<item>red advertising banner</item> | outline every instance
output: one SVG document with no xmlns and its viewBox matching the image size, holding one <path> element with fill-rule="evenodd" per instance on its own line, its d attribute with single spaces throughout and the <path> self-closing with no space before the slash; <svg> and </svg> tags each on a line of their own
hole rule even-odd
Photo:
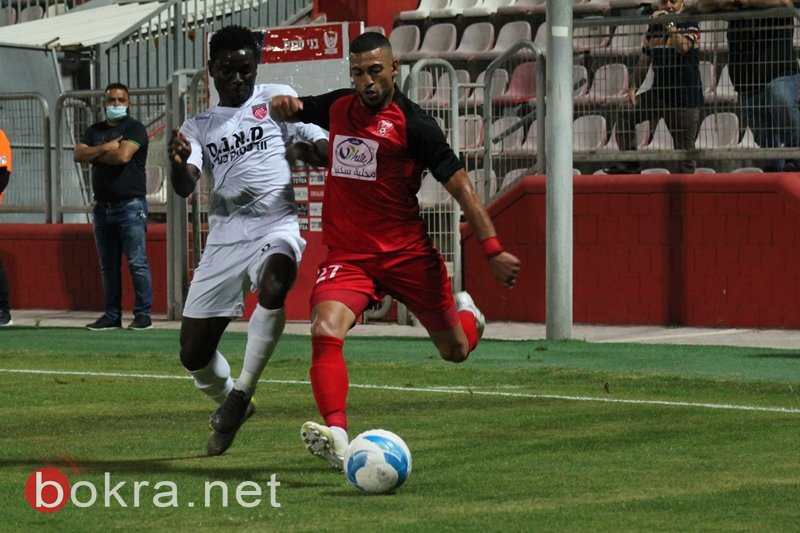
<svg viewBox="0 0 800 533">
<path fill-rule="evenodd" d="M 343 43 L 345 36 L 343 35 L 346 24 L 338 23 L 298 27 L 273 28 L 265 30 L 261 60 L 261 64 L 294 62 L 344 58 L 344 48 L 347 43 Z"/>
</svg>

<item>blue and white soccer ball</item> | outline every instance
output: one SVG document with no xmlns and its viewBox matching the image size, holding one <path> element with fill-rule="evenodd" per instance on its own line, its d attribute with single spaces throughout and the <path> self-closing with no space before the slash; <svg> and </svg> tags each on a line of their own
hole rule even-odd
<svg viewBox="0 0 800 533">
<path fill-rule="evenodd" d="M 351 441 L 343 457 L 344 470 L 347 481 L 354 487 L 362 492 L 369 494 L 380 494 L 390 492 L 401 486 L 407 479 L 411 472 L 412 463 L 410 450 L 405 443 L 399 436 L 392 432 L 380 429 L 373 429 L 360 434 Z"/>
</svg>

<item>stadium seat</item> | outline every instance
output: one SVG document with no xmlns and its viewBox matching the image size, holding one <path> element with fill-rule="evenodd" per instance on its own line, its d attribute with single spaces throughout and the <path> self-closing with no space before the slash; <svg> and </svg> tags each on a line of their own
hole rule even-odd
<svg viewBox="0 0 800 533">
<path fill-rule="evenodd" d="M 603 48 L 608 45 L 610 38 L 610 26 L 583 26 L 574 28 L 573 33 L 573 53 L 579 53 L 591 52 L 597 49 Z M 587 16 L 584 20 L 591 18 Z"/>
<path fill-rule="evenodd" d="M 165 183 L 164 168 L 159 166 L 148 166 L 146 169 L 146 198 L 149 204 L 166 204 L 167 200 L 168 188 L 163 186 Z"/>
<path fill-rule="evenodd" d="M 390 34 L 389 38 L 395 57 L 402 59 L 404 54 L 417 51 L 420 45 L 420 30 L 418 26 L 412 25 L 404 25 L 395 27 Z"/>
<path fill-rule="evenodd" d="M 477 4 L 472 7 L 464 8 L 462 15 L 464 17 L 488 17 L 493 14 L 501 7 L 505 7 L 514 3 L 515 0 L 479 0 Z"/>
<path fill-rule="evenodd" d="M 663 119 L 660 118 L 655 128 L 651 130 L 650 139 L 648 143 L 640 149 L 647 150 L 674 150 L 674 141 L 672 136 Z"/>
<path fill-rule="evenodd" d="M 660 167 L 650 167 L 652 168 L 647 168 L 640 171 L 640 174 L 670 174 L 670 171 L 668 169 Z"/>
<path fill-rule="evenodd" d="M 451 198 L 447 190 L 427 171 L 423 174 L 420 188 L 417 194 L 418 201 L 421 210 L 433 210 L 450 204 Z"/>
<path fill-rule="evenodd" d="M 716 84 L 715 68 L 712 62 L 706 61 L 700 61 L 699 64 L 700 75 L 702 84 L 704 99 L 705 103 L 710 103 L 714 101 L 714 95 Z"/>
<path fill-rule="evenodd" d="M 517 0 L 508 5 L 497 9 L 497 14 L 504 16 L 509 15 L 516 16 L 534 13 L 545 13 L 546 9 L 546 0 Z"/>
<path fill-rule="evenodd" d="M 495 34 L 493 25 L 489 22 L 477 22 L 467 26 L 458 45 L 455 50 L 440 53 L 439 57 L 449 61 L 467 61 L 471 60 L 478 54 L 487 52 L 493 48 Z"/>
<path fill-rule="evenodd" d="M 573 0 L 573 4 L 572 9 L 574 13 L 582 15 L 588 13 L 600 13 L 609 9 L 609 4 L 608 0 Z"/>
<path fill-rule="evenodd" d="M 499 105 L 506 106 L 524 104 L 531 102 L 536 96 L 536 62 L 525 62 L 517 65 L 511 73 L 508 86 L 505 92 L 498 96 L 492 96 L 492 104 Z"/>
<path fill-rule="evenodd" d="M 442 18 L 453 18 L 462 15 L 465 9 L 476 7 L 480 2 L 480 0 L 450 0 L 446 7 L 437 9 L 431 9 L 430 12 L 429 17 L 433 19 Z"/>
<path fill-rule="evenodd" d="M 596 48 L 591 50 L 591 55 L 600 57 L 637 55 L 641 53 L 644 36 L 647 30 L 647 25 L 620 25 L 615 28 L 613 34 L 610 39 L 608 46 L 601 48 Z"/>
<path fill-rule="evenodd" d="M 739 167 L 741 168 L 737 168 L 730 171 L 732 173 L 764 173 L 763 169 L 756 167 Z"/>
<path fill-rule="evenodd" d="M 441 53 L 455 50 L 457 41 L 457 31 L 455 25 L 451 23 L 439 23 L 431 26 L 426 31 L 421 44 L 418 50 L 402 54 L 402 61 L 414 61 L 425 58 L 439 57 Z"/>
<path fill-rule="evenodd" d="M 628 88 L 628 70 L 624 63 L 613 63 L 604 65 L 598 68 L 594 74 L 591 86 L 585 98 L 591 103 L 601 105 L 617 105 L 623 102 L 627 98 Z"/>
<path fill-rule="evenodd" d="M 504 68 L 498 68 L 494 70 L 491 82 L 489 86 L 490 93 L 490 97 L 503 94 L 509 81 L 509 74 Z M 471 94 L 467 96 L 467 106 L 471 108 L 482 108 L 484 101 L 484 91 L 483 87 L 485 82 L 485 71 L 482 71 L 476 80 L 477 87 L 473 90 Z"/>
<path fill-rule="evenodd" d="M 0 26 L 6 26 L 15 24 L 17 20 L 17 14 L 16 10 L 13 6 L 10 5 L 0 8 Z"/>
<path fill-rule="evenodd" d="M 514 183 L 523 177 L 533 173 L 527 168 L 521 168 L 512 170 L 506 173 L 501 181 L 498 193 L 506 189 Z"/>
<path fill-rule="evenodd" d="M 470 170 L 467 173 L 477 192 L 482 198 L 486 198 L 486 185 L 487 177 L 483 168 Z M 488 197 L 489 199 L 497 193 L 497 177 L 494 171 L 490 169 L 488 179 L 489 184 Z"/>
<path fill-rule="evenodd" d="M 649 127 L 648 121 L 635 125 L 635 131 L 636 145 L 637 149 L 643 149 L 648 141 Z M 616 136 L 616 123 L 612 128 L 608 141 L 602 149 L 605 151 L 618 151 L 620 150 Z"/>
<path fill-rule="evenodd" d="M 480 60 L 491 60 L 498 57 L 520 41 L 530 41 L 532 36 L 531 26 L 529 22 L 523 20 L 509 22 L 503 25 L 498 32 L 497 38 L 493 47 L 490 51 L 478 54 L 476 54 L 475 59 Z"/>
<path fill-rule="evenodd" d="M 489 136 L 487 140 L 490 144 L 491 150 L 494 154 L 505 153 L 521 152 L 524 139 L 525 128 L 518 117 L 507 116 L 495 119 L 492 123 L 489 130 Z"/>
<path fill-rule="evenodd" d="M 505 155 L 513 157 L 530 157 L 535 156 L 538 152 L 538 148 L 537 143 L 538 139 L 537 128 L 537 120 L 533 120 L 525 129 L 523 142 L 519 146 L 511 147 L 505 151 Z"/>
<path fill-rule="evenodd" d="M 599 150 L 606 144 L 607 140 L 606 119 L 600 115 L 585 115 L 574 120 L 573 127 L 573 152 L 595 152 Z"/>
<path fill-rule="evenodd" d="M 418 74 L 418 79 L 417 92 L 415 95 L 408 92 L 407 96 L 419 104 L 422 105 L 433 97 L 434 91 L 434 81 L 432 72 L 428 70 L 420 70 Z"/>
<path fill-rule="evenodd" d="M 728 52 L 727 30 L 728 24 L 728 20 L 701 20 L 698 25 L 701 33 L 700 45 L 700 53 L 724 52 Z"/>
<path fill-rule="evenodd" d="M 588 94 L 589 89 L 588 72 L 585 66 L 581 65 L 573 65 L 572 69 L 573 71 L 573 97 L 576 103 Z"/>
<path fill-rule="evenodd" d="M 697 174 L 709 174 L 716 173 L 716 169 L 709 167 L 696 167 L 694 173 Z"/>
<path fill-rule="evenodd" d="M 694 146 L 698 149 L 707 149 L 730 148 L 736 147 L 739 143 L 739 120 L 737 114 L 730 112 L 719 112 L 706 116 L 700 124 L 698 137 Z"/>
<path fill-rule="evenodd" d="M 759 146 L 755 140 L 754 135 L 751 129 L 747 127 L 744 132 L 741 140 L 736 148 L 749 149 L 759 148 Z"/>
<path fill-rule="evenodd" d="M 66 13 L 68 10 L 68 6 L 64 3 L 57 3 L 53 4 L 50 4 L 47 8 L 45 15 L 48 19 Z"/>
<path fill-rule="evenodd" d="M 451 0 L 421 0 L 417 8 L 418 9 L 400 11 L 397 15 L 397 19 L 405 21 L 410 20 L 424 20 L 429 18 L 431 9 L 445 9 Z"/>
<path fill-rule="evenodd" d="M 44 16 L 44 10 L 41 6 L 37 5 L 29 5 L 20 11 L 17 23 L 22 23 L 30 21 L 41 20 Z"/>
<path fill-rule="evenodd" d="M 728 65 L 724 65 L 721 70 L 711 101 L 718 103 L 731 103 L 736 101 L 737 97 L 737 93 L 730 77 Z"/>
<path fill-rule="evenodd" d="M 613 10 L 620 9 L 632 9 L 641 7 L 641 5 L 652 3 L 642 0 L 609 0 L 609 8 Z"/>
<path fill-rule="evenodd" d="M 417 102 L 422 107 L 428 109 L 450 109 L 450 96 L 451 82 L 449 73 L 445 70 L 440 76 L 434 87 L 431 95 L 427 98 Z M 469 83 L 469 72 L 462 69 L 456 70 L 456 80 L 458 84 Z M 466 89 L 461 90 L 466 92 Z"/>
<path fill-rule="evenodd" d="M 467 115 L 458 117 L 459 152 L 475 152 L 483 149 L 483 120 L 481 116 L 477 115 Z"/>
<path fill-rule="evenodd" d="M 546 55 L 547 51 L 547 27 L 546 23 L 541 23 L 537 29 L 533 40 L 534 44 L 538 47 L 541 52 Z"/>
</svg>

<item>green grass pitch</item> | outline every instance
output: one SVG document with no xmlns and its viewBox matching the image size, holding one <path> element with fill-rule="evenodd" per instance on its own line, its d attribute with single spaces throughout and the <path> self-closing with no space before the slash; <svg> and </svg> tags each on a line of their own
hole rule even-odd
<svg viewBox="0 0 800 533">
<path fill-rule="evenodd" d="M 349 406 L 350 434 L 381 427 L 401 434 L 411 449 L 414 469 L 405 485 L 392 495 L 364 496 L 348 486 L 344 477 L 304 451 L 298 435 L 301 423 L 318 418 L 308 379 L 310 343 L 306 336 L 284 336 L 257 390 L 258 412 L 242 429 L 231 449 L 221 457 L 203 457 L 208 418 L 215 407 L 196 390 L 178 361 L 178 331 L 169 330 L 92 332 L 66 328 L 14 328 L 0 332 L 0 502 L 3 531 L 191 531 L 770 531 L 800 531 L 800 351 L 750 348 L 484 340 L 464 365 L 443 363 L 428 339 L 352 337 L 344 344 L 351 383 Z M 79 506 L 70 501 L 54 513 L 39 513 L 26 502 L 25 483 L 35 471 L 48 466 L 66 474 Z M 221 348 L 238 374 L 245 342 L 244 334 L 228 333 Z"/>
</svg>

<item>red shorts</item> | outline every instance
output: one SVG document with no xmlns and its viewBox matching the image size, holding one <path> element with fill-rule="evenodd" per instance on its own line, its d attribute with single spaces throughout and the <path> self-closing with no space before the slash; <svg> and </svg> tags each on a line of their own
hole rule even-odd
<svg viewBox="0 0 800 533">
<path fill-rule="evenodd" d="M 431 245 L 417 249 L 408 249 L 390 253 L 356 253 L 329 249 L 327 256 L 318 269 L 318 276 L 310 298 L 311 308 L 324 301 L 334 300 L 346 304 L 358 318 L 372 303 L 381 301 L 386 293 L 404 304 L 428 331 L 443 331 L 452 329 L 459 323 L 451 286 L 443 258 Z"/>
</svg>

